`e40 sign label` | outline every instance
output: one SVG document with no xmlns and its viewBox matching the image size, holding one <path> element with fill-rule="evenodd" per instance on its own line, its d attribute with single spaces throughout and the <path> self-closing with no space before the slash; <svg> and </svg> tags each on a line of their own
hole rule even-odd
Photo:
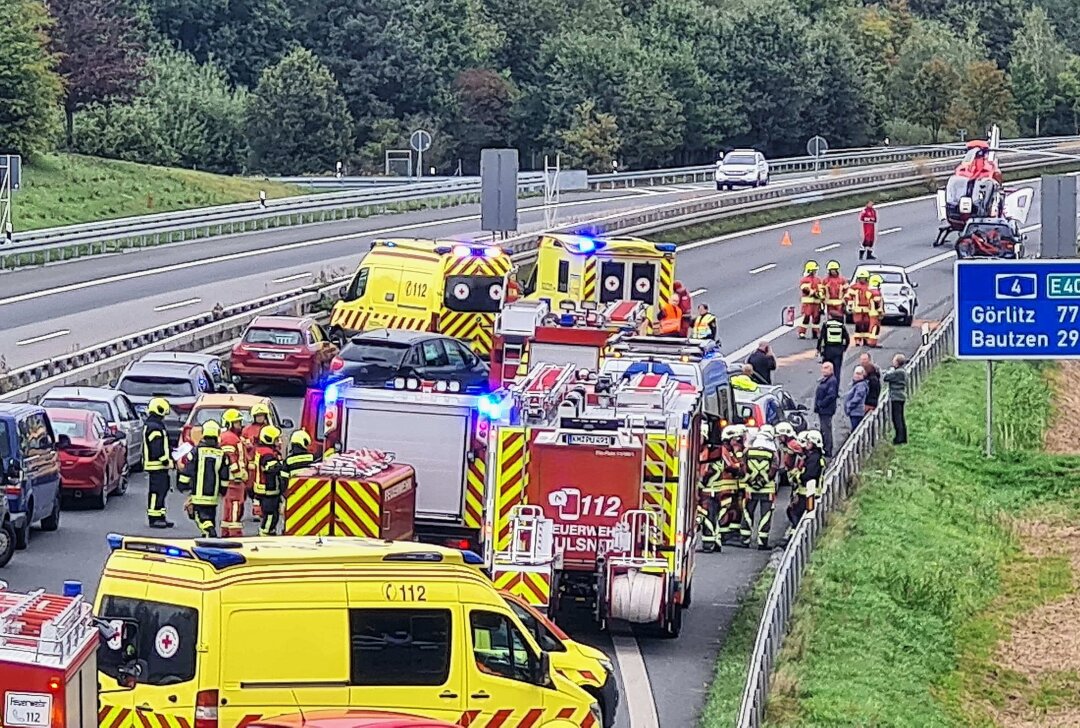
<svg viewBox="0 0 1080 728">
<path fill-rule="evenodd" d="M 961 359 L 1005 360 L 1012 359 L 1080 359 L 1080 260 L 957 260 L 955 273 L 956 354 Z"/>
</svg>

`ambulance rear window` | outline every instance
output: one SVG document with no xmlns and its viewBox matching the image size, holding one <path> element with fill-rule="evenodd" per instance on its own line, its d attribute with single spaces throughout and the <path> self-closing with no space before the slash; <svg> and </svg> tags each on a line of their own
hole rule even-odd
<svg viewBox="0 0 1080 728">
<path fill-rule="evenodd" d="M 496 313 L 501 310 L 503 299 L 503 278 L 498 276 L 450 276 L 446 278 L 445 287 L 444 303 L 449 310 L 457 312 L 473 312 Z"/>
<path fill-rule="evenodd" d="M 139 623 L 138 644 L 138 658 L 143 668 L 138 680 L 141 685 L 170 686 L 190 681 L 195 677 L 196 661 L 196 643 L 198 632 L 198 611 L 192 608 L 152 601 L 112 596 L 105 596 L 98 616 L 106 620 L 111 617 L 133 619 Z M 119 675 L 119 667 L 124 663 L 120 652 L 102 639 L 98 648 L 98 669 L 116 680 Z"/>
<path fill-rule="evenodd" d="M 448 609 L 351 609 L 350 615 L 351 663 L 351 685 L 435 686 L 444 684 L 449 677 L 451 613 Z"/>
</svg>

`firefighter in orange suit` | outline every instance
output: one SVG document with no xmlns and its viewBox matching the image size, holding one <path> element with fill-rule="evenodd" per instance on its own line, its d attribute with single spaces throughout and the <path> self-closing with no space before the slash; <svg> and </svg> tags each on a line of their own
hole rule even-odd
<svg viewBox="0 0 1080 728">
<path fill-rule="evenodd" d="M 875 259 L 873 252 L 873 248 L 876 236 L 876 227 L 878 220 L 873 201 L 868 201 L 860 216 L 860 221 L 862 225 L 862 244 L 859 253 L 860 260 L 865 259 L 871 260 Z"/>
<path fill-rule="evenodd" d="M 242 438 L 243 424 L 242 414 L 238 410 L 230 408 L 222 415 L 223 430 L 219 440 L 220 445 L 228 460 L 229 466 L 228 486 L 225 494 L 221 526 L 221 537 L 237 537 L 243 535 L 243 521 L 248 475 L 248 464 L 246 447 Z"/>
<path fill-rule="evenodd" d="M 255 451 L 259 443 L 259 439 L 262 429 L 270 424 L 270 411 L 268 406 L 262 402 L 251 406 L 252 423 L 244 427 L 242 435 L 247 449 L 248 475 L 247 482 L 247 496 L 252 498 L 253 503 L 252 508 L 253 518 L 258 521 L 261 517 L 259 501 L 254 496 L 253 486 L 254 486 Z"/>
<path fill-rule="evenodd" d="M 868 347 L 878 347 L 881 328 L 881 322 L 884 315 L 884 304 L 883 297 L 880 287 L 883 281 L 881 275 L 874 275 L 869 278 L 867 291 L 868 303 L 868 330 L 865 342 Z"/>
<path fill-rule="evenodd" d="M 811 260 L 805 264 L 804 275 L 800 280 L 801 319 L 798 328 L 798 337 L 805 340 L 808 330 L 814 339 L 818 338 L 820 330 L 822 307 L 822 280 L 817 276 L 818 262 Z"/>
<path fill-rule="evenodd" d="M 260 504 L 261 520 L 259 536 L 277 535 L 277 529 L 280 518 L 283 473 L 284 465 L 280 455 L 279 446 L 280 430 L 272 425 L 268 425 L 261 430 L 258 445 L 255 452 L 255 478 L 253 491 Z"/>
<path fill-rule="evenodd" d="M 827 263 L 827 275 L 822 281 L 823 298 L 828 317 L 838 316 L 842 318 L 844 314 L 844 303 L 849 281 L 841 274 L 840 264 L 833 259 Z"/>
<path fill-rule="evenodd" d="M 869 330 L 869 275 L 867 271 L 861 269 L 856 275 L 855 281 L 849 288 L 847 297 L 854 324 L 853 343 L 857 346 L 865 344 Z"/>
</svg>

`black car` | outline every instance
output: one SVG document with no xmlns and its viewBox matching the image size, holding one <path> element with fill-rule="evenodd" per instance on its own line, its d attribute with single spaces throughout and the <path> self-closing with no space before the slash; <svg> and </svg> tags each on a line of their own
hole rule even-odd
<svg viewBox="0 0 1080 728">
<path fill-rule="evenodd" d="M 411 378 L 430 381 L 456 382 L 461 392 L 473 393 L 487 391 L 489 365 L 473 353 L 466 344 L 456 339 L 435 333 L 393 329 L 378 329 L 354 335 L 331 362 L 330 374 L 333 379 L 352 377 L 356 385 L 382 387 L 395 378 Z"/>
</svg>

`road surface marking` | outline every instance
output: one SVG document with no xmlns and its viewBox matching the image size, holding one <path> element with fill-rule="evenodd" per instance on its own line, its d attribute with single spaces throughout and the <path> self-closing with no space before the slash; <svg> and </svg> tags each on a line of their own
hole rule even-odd
<svg viewBox="0 0 1080 728">
<path fill-rule="evenodd" d="M 282 283 L 301 279 L 307 277 L 311 277 L 312 273 L 308 272 L 304 272 L 293 275 L 274 279 L 270 282 L 275 283 Z"/>
<path fill-rule="evenodd" d="M 196 304 L 201 302 L 202 298 L 193 298 L 182 301 L 158 306 L 153 309 L 156 312 L 160 312 Z"/>
<path fill-rule="evenodd" d="M 890 234 L 901 231 L 904 228 L 900 227 L 893 227 L 880 231 L 879 235 L 885 235 Z"/>
<path fill-rule="evenodd" d="M 635 637 L 616 634 L 611 637 L 624 688 L 624 697 L 629 715 L 630 728 L 659 728 L 659 722 L 652 689 L 645 664 Z"/>
<path fill-rule="evenodd" d="M 60 337 L 69 334 L 71 330 L 60 330 L 51 333 L 15 342 L 17 346 L 21 346 L 28 345 L 51 339 Z"/>
<path fill-rule="evenodd" d="M 777 264 L 773 263 L 770 263 L 751 270 L 748 272 L 751 274 L 756 274 L 764 272 L 775 268 Z"/>
<path fill-rule="evenodd" d="M 951 257 L 956 258 L 956 252 L 951 250 L 919 262 L 907 267 L 906 272 L 913 272 L 928 267 Z"/>
<path fill-rule="evenodd" d="M 832 243 L 827 245 L 815 248 L 815 252 L 825 252 L 833 249 L 838 248 L 842 245 L 839 243 Z"/>
<path fill-rule="evenodd" d="M 701 288 L 690 292 L 690 296 L 692 297 L 696 296 L 701 295 L 707 292 L 708 288 Z"/>
<path fill-rule="evenodd" d="M 759 341 L 765 341 L 770 342 L 789 332 L 794 330 L 793 326 L 782 325 L 771 331 L 759 337 L 753 341 L 739 348 L 724 358 L 730 363 L 734 363 L 753 352 L 757 347 Z"/>
</svg>

